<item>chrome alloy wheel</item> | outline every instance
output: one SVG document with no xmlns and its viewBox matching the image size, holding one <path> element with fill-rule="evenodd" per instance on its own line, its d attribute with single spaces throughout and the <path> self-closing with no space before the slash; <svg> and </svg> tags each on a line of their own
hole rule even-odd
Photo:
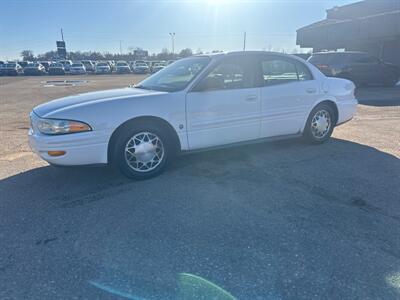
<svg viewBox="0 0 400 300">
<path fill-rule="evenodd" d="M 329 112 L 325 110 L 320 110 L 315 113 L 315 114 L 312 119 L 311 126 L 311 130 L 312 134 L 315 138 L 320 139 L 324 138 L 328 133 L 331 127 L 331 117 Z"/>
<path fill-rule="evenodd" d="M 141 132 L 136 134 L 126 143 L 125 150 L 125 159 L 129 167 L 138 172 L 148 172 L 155 169 L 162 161 L 164 157 L 164 148 L 163 144 L 161 140 L 156 134 L 148 132 Z"/>
</svg>

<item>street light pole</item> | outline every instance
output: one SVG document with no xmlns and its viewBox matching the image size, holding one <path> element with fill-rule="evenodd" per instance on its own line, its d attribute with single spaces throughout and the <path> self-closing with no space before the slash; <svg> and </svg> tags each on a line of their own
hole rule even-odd
<svg viewBox="0 0 400 300">
<path fill-rule="evenodd" d="M 172 49 L 172 53 L 174 56 L 174 44 L 175 32 L 169 33 L 170 37 L 171 35 Z"/>
</svg>

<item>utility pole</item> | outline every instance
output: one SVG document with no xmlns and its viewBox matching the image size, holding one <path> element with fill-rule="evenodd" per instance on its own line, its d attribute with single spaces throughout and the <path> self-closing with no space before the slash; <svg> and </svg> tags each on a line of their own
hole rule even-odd
<svg viewBox="0 0 400 300">
<path fill-rule="evenodd" d="M 120 47 L 120 53 L 122 56 L 122 40 L 119 41 Z"/>
<path fill-rule="evenodd" d="M 172 53 L 174 56 L 174 46 L 175 32 L 169 33 L 170 37 L 171 35 L 172 49 Z"/>
<path fill-rule="evenodd" d="M 61 33 L 62 41 L 64 41 L 63 30 L 61 27 Z"/>
<path fill-rule="evenodd" d="M 246 31 L 244 32 L 243 47 L 243 51 L 245 51 L 246 47 Z"/>
</svg>

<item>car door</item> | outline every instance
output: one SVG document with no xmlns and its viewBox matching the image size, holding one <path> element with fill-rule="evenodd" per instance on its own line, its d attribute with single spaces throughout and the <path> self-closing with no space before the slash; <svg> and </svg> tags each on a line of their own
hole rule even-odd
<svg viewBox="0 0 400 300">
<path fill-rule="evenodd" d="M 298 60 L 282 56 L 274 55 L 262 55 L 259 62 L 262 75 L 261 102 L 261 137 L 267 137 L 296 134 L 300 132 L 309 113 L 319 94 L 319 86 L 317 81 L 313 78 L 312 74 L 306 65 Z"/>
<path fill-rule="evenodd" d="M 187 122 L 187 132 L 189 148 L 194 149 L 222 145 L 260 138 L 260 89 L 257 85 L 257 78 L 255 60 L 249 56 L 230 56 L 224 58 L 211 69 L 186 96 Z"/>
</svg>

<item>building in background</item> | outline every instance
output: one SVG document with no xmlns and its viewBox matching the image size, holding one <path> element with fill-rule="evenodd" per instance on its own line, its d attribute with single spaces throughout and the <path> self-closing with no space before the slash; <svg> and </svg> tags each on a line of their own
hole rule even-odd
<svg viewBox="0 0 400 300">
<path fill-rule="evenodd" d="M 337 7 L 327 10 L 327 17 L 326 19 L 301 28 L 297 30 L 297 45 L 303 48 L 313 48 L 314 52 L 326 50 L 335 50 L 344 49 L 348 51 L 363 51 L 389 62 L 400 65 L 400 0 L 366 0 L 343 6 Z"/>
</svg>

